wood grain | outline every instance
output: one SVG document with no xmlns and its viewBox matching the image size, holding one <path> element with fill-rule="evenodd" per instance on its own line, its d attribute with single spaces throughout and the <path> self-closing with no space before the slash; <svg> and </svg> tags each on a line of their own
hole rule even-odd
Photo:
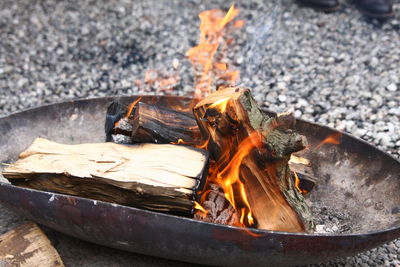
<svg viewBox="0 0 400 267">
<path fill-rule="evenodd" d="M 59 144 L 38 137 L 28 149 L 20 154 L 19 160 L 5 169 L 2 174 L 14 184 L 44 190 L 85 197 L 155 210 L 162 211 L 182 212 L 192 214 L 195 192 L 203 187 L 208 165 L 208 155 L 206 151 L 182 145 L 158 144 L 125 145 L 110 143 L 105 143 L 70 145 Z"/>
<path fill-rule="evenodd" d="M 27 223 L 12 230 L 0 236 L 0 266 L 12 266 L 29 267 L 33 266 L 50 267 L 63 267 L 64 265 L 59 255 L 46 236 L 35 223 Z"/>
</svg>

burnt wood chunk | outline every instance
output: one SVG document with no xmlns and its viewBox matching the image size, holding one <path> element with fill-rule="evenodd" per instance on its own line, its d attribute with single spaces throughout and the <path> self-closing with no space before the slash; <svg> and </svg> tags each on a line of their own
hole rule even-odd
<svg viewBox="0 0 400 267">
<path fill-rule="evenodd" d="M 119 101 L 115 100 L 108 106 L 106 115 L 105 124 L 106 142 L 111 142 L 112 140 L 112 134 L 116 134 L 114 128 L 115 128 L 115 124 L 121 120 L 128 111 L 128 107 L 124 105 Z"/>
<path fill-rule="evenodd" d="M 193 214 L 193 208 L 196 192 L 202 189 L 207 174 L 208 162 L 208 153 L 203 150 L 186 146 L 166 144 L 153 144 L 125 145 L 110 143 L 67 145 L 55 143 L 38 137 L 27 150 L 20 154 L 19 160 L 9 166 L 3 171 L 3 175 L 13 184 L 26 187 L 84 197 L 158 211 L 189 215 Z"/>
<path fill-rule="evenodd" d="M 196 211 L 194 218 L 202 221 L 222 224 L 236 226 L 240 226 L 239 220 L 239 216 L 234 208 L 225 197 L 223 191 L 219 185 L 213 183 L 209 183 L 205 191 L 206 192 L 204 196 L 205 199 L 202 203 L 204 208 L 206 212 L 199 210 Z"/>
<path fill-rule="evenodd" d="M 107 141 L 113 141 L 119 143 L 161 143 L 159 144 L 174 143 L 194 144 L 199 140 L 200 134 L 196 121 L 190 113 L 173 110 L 165 107 L 146 104 L 139 102 L 130 109 L 124 108 L 119 103 L 112 103 L 108 109 L 105 129 L 107 136 Z M 115 110 L 125 110 L 125 114 L 121 116 L 121 112 Z"/>
<path fill-rule="evenodd" d="M 26 223 L 0 236 L 0 266 L 12 266 L 29 267 L 33 266 L 52 267 L 63 267 L 64 265 L 62 260 L 59 255 L 46 236 L 36 224 L 32 223 Z"/>
<path fill-rule="evenodd" d="M 220 171 L 224 170 L 233 159 L 242 158 L 239 164 L 239 179 L 243 183 L 245 192 L 253 214 L 257 222 L 257 227 L 263 229 L 294 232 L 300 232 L 312 229 L 313 225 L 311 212 L 302 195 L 295 187 L 293 177 L 288 165 L 291 153 L 298 151 L 306 147 L 307 143 L 305 137 L 298 134 L 294 131 L 295 119 L 291 114 L 284 113 L 274 117 L 269 117 L 262 112 L 253 98 L 249 89 L 232 87 L 217 91 L 200 101 L 194 108 L 194 114 L 204 139 L 208 140 L 208 150 L 212 159 L 216 161 Z M 241 156 L 238 152 L 250 146 L 250 151 L 245 156 Z"/>
</svg>

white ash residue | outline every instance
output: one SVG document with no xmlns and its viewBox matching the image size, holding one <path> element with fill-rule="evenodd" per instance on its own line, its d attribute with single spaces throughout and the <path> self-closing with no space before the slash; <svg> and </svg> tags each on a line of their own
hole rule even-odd
<svg viewBox="0 0 400 267">
<path fill-rule="evenodd" d="M 343 210 L 336 210 L 329 207 L 321 202 L 314 202 L 311 207 L 314 217 L 315 229 L 315 233 L 339 234 L 352 233 L 352 225 L 351 220 L 352 216 L 349 211 Z"/>
</svg>

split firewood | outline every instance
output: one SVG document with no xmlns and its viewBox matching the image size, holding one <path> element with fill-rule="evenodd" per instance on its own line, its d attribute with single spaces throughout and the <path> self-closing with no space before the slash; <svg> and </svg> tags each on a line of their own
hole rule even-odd
<svg viewBox="0 0 400 267">
<path fill-rule="evenodd" d="M 313 227 L 311 212 L 302 195 L 295 187 L 293 177 L 288 165 L 291 153 L 298 151 L 306 147 L 306 138 L 294 132 L 295 118 L 290 114 L 281 114 L 275 117 L 269 117 L 262 112 L 251 95 L 250 90 L 242 88 L 225 88 L 214 93 L 205 98 L 194 107 L 194 114 L 204 139 L 208 141 L 208 149 L 211 158 L 215 160 L 222 175 L 237 166 L 239 170 L 239 180 L 243 185 L 246 197 L 242 196 L 240 202 L 244 203 L 248 201 L 252 214 L 256 218 L 257 226 L 250 221 L 244 222 L 245 225 L 271 230 L 298 232 L 309 230 Z M 233 181 L 232 190 L 240 191 L 241 185 Z M 236 207 L 239 211 L 244 208 Z"/>
<path fill-rule="evenodd" d="M 127 205 L 157 211 L 168 212 L 176 214 L 193 214 L 193 208 L 196 192 L 202 189 L 207 174 L 208 162 L 208 153 L 203 150 L 181 145 L 158 144 L 125 145 L 110 143 L 67 145 L 55 143 L 38 137 L 27 150 L 20 154 L 20 159 L 6 168 L 3 172 L 3 176 L 16 185 L 42 190 L 56 192 Z"/>
<path fill-rule="evenodd" d="M 0 236 L 0 266 L 12 266 L 29 267 L 33 266 L 54 267 L 63 267 L 64 265 L 59 255 L 46 236 L 36 224 L 32 223 L 27 223 Z"/>
<path fill-rule="evenodd" d="M 183 142 L 185 144 L 195 144 L 200 138 L 200 133 L 196 122 L 192 114 L 173 110 L 165 107 L 146 104 L 141 102 L 135 103 L 129 109 L 116 101 L 109 106 L 106 117 L 106 125 L 105 129 L 107 137 L 107 141 L 112 141 L 118 143 L 158 143 L 162 144 Z"/>
</svg>

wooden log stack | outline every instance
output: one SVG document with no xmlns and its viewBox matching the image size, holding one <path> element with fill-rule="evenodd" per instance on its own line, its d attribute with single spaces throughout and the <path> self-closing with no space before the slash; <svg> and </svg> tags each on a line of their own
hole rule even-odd
<svg viewBox="0 0 400 267">
<path fill-rule="evenodd" d="M 21 156 L 19 160 L 5 169 L 3 175 L 16 185 L 107 201 L 156 211 L 193 216 L 195 204 L 202 191 L 201 203 L 206 212 L 196 213 L 196 218 L 209 222 L 245 226 L 278 231 L 299 232 L 311 230 L 313 225 L 311 212 L 304 199 L 302 192 L 311 190 L 314 183 L 310 180 L 295 178 L 289 167 L 290 155 L 308 146 L 306 138 L 295 132 L 295 118 L 287 113 L 270 116 L 263 113 L 252 96 L 249 89 L 237 87 L 220 89 L 200 101 L 193 109 L 193 114 L 144 103 L 137 99 L 128 107 L 118 102 L 111 103 L 107 111 L 105 130 L 108 143 L 71 145 L 62 145 L 38 138 Z M 213 172 L 208 173 L 208 156 L 213 164 Z M 304 183 L 309 189 L 303 191 L 298 187 Z M 207 188 L 203 188 L 208 174 Z M 206 151 L 195 147 L 206 147 Z M 136 145 L 123 145 L 115 143 L 134 144 Z"/>
<path fill-rule="evenodd" d="M 177 214 L 192 215 L 196 192 L 202 188 L 207 174 L 208 162 L 208 156 L 206 151 L 186 146 L 164 144 L 164 145 L 153 144 L 125 145 L 110 143 L 67 145 L 55 143 L 38 137 L 27 150 L 20 154 L 20 159 L 3 171 L 3 175 L 12 183 L 20 186 L 84 197 L 152 210 Z"/>
</svg>

